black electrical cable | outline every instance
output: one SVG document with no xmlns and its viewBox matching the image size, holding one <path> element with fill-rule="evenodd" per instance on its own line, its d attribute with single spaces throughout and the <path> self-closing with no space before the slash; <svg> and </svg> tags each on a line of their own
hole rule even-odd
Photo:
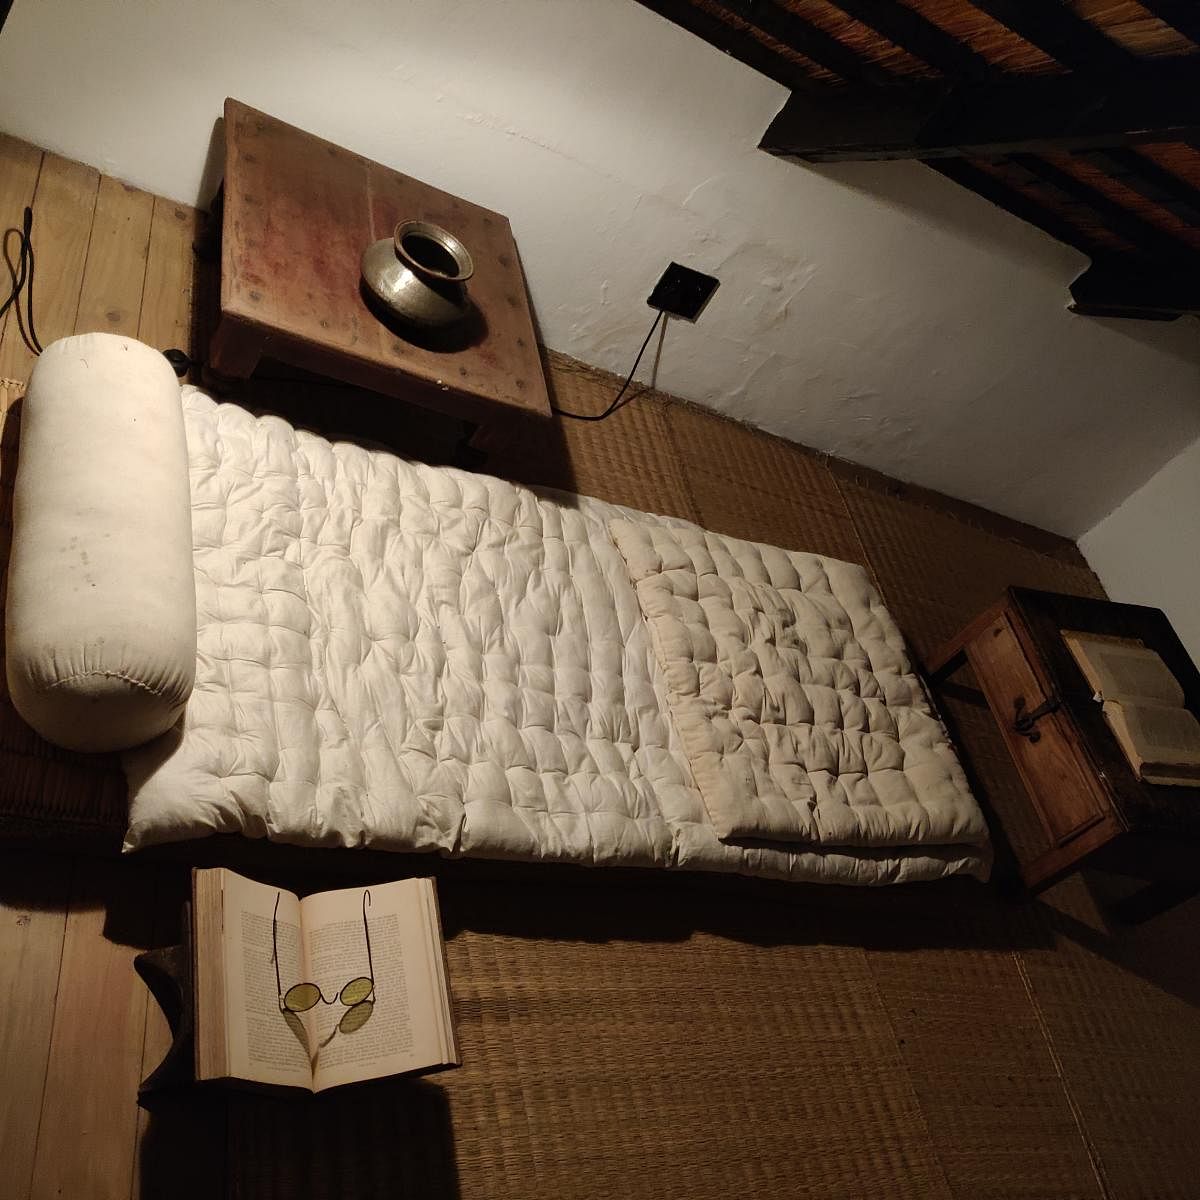
<svg viewBox="0 0 1200 1200">
<path fill-rule="evenodd" d="M 599 414 L 582 414 L 568 411 L 551 404 L 551 410 L 560 416 L 585 421 L 600 421 L 611 415 L 617 408 L 630 385 L 647 347 L 665 313 L 661 309 L 657 314 L 639 350 L 629 373 L 621 387 L 607 408 Z"/>
<path fill-rule="evenodd" d="M 33 305 L 34 255 L 31 236 L 33 217 L 32 209 L 27 206 L 24 210 L 22 230 L 10 229 L 5 232 L 4 243 L 5 258 L 13 283 L 9 296 L 0 307 L 0 319 L 13 305 L 22 339 L 33 354 L 40 355 L 42 348 L 35 331 Z M 19 252 L 16 266 L 8 256 L 8 235 L 15 232 L 19 237 Z M 26 317 L 22 319 L 19 297 L 23 288 L 26 293 Z"/>
</svg>

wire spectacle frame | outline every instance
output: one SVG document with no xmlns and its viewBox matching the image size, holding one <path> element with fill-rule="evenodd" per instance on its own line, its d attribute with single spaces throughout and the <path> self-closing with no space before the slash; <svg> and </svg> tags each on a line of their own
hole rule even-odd
<svg viewBox="0 0 1200 1200">
<path fill-rule="evenodd" d="M 319 985 L 309 982 L 296 983 L 283 992 L 278 955 L 278 909 L 282 893 L 277 891 L 272 919 L 273 959 L 276 975 L 278 1004 L 280 1013 L 300 1014 L 313 1009 L 318 1003 L 330 1006 L 340 1003 L 347 1008 L 337 1024 L 337 1031 L 346 1034 L 352 1033 L 363 1027 L 372 1014 L 376 997 L 373 961 L 367 910 L 371 903 L 370 889 L 364 889 L 362 900 L 362 918 L 368 965 L 368 975 L 354 977 L 344 985 L 333 999 L 326 999 Z"/>
</svg>

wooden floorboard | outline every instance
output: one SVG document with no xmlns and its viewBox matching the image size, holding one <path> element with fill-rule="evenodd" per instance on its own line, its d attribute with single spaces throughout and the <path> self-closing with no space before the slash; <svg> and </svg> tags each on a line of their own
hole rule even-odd
<svg viewBox="0 0 1200 1200">
<path fill-rule="evenodd" d="M 107 177 L 100 178 L 74 329 L 76 333 L 99 331 L 136 336 L 139 328 L 154 207 L 154 196 Z"/>
<path fill-rule="evenodd" d="M 193 354 L 191 327 L 194 280 L 192 246 L 199 232 L 199 218 L 195 209 L 157 197 L 154 198 L 144 285 L 137 328 L 137 337 L 147 344 L 161 350 L 177 348 Z"/>
<path fill-rule="evenodd" d="M 64 935 L 58 991 L 38 1129 L 30 1200 L 58 1200 L 62 1197 L 86 1197 L 98 1200 L 128 1200 L 131 1191 L 137 1127 L 136 1089 L 140 1080 L 148 993 L 131 966 L 135 954 L 153 940 L 154 891 L 143 869 L 124 861 L 80 860 L 74 872 Z"/>
<path fill-rule="evenodd" d="M 12 232 L 22 230 L 24 209 L 33 204 L 43 153 L 40 149 L 0 134 L 0 232 L 4 233 L 4 251 L 5 265 L 0 292 L 7 296 L 11 283 L 10 263 L 17 266 L 18 250 L 18 236 Z M 22 344 L 17 311 L 12 308 L 0 318 L 0 379 L 16 377 L 17 365 L 25 361 L 16 348 Z"/>
<path fill-rule="evenodd" d="M 0 855 L 0 1093 L 0 1195 L 9 1200 L 21 1200 L 29 1194 L 57 995 L 70 881 L 70 860 L 25 856 L 10 851 Z"/>
<path fill-rule="evenodd" d="M 561 904 L 558 931 L 504 927 L 505 896 L 449 894 L 446 904 L 478 912 L 451 930 L 450 963 L 472 1057 L 462 1071 L 411 1089 L 412 1107 L 384 1108 L 390 1089 L 298 1108 L 238 1098 L 227 1129 L 225 1100 L 186 1098 L 146 1116 L 135 1108 L 136 1085 L 165 1052 L 168 1030 L 130 966 L 139 947 L 173 939 L 188 872 L 113 861 L 4 854 L 0 866 L 0 1194 L 2 1199 L 346 1195 L 420 1194 L 431 1178 L 435 1195 L 594 1195 L 601 1179 L 666 1195 L 898 1195 L 1043 1200 L 1146 1200 L 1197 1195 L 1200 1143 L 1192 1131 L 1200 1084 L 1200 990 L 1193 902 L 1154 929 L 1122 933 L 1103 924 L 1084 880 L 1068 880 L 1037 906 L 1010 907 L 981 887 L 963 904 L 877 891 L 800 907 L 783 935 L 743 929 L 663 935 L 662 955 L 737 962 L 742 994 L 710 1012 L 688 1014 L 684 995 L 662 997 L 663 1035 L 679 1052 L 640 1085 L 622 1135 L 642 1153 L 659 1145 L 663 1163 L 706 1162 L 706 1178 L 629 1178 L 620 1171 L 621 1142 L 601 1120 L 622 1048 L 593 1042 L 592 978 L 611 1004 L 634 1006 L 619 977 L 638 961 L 609 930 L 587 924 L 612 898 Z M 649 393 L 611 424 L 543 430 L 534 450 L 516 434 L 494 433 L 495 469 L 679 513 L 757 540 L 776 540 L 861 561 L 873 570 L 907 632 L 923 646 L 1007 580 L 1094 593 L 1098 584 L 1069 548 L 951 506 L 926 518 L 937 498 L 890 495 L 886 486 L 857 482 L 819 456 Z M 196 211 L 101 177 L 94 171 L 0 136 L 0 223 L 14 227 L 32 200 L 37 258 L 36 325 L 44 343 L 78 328 L 130 333 L 159 348 L 198 348 L 193 242 L 201 225 Z M 686 1048 L 745 1011 L 745 989 L 752 991 L 762 1044 L 726 1071 L 696 1075 Z M 602 406 L 614 385 L 610 377 L 550 355 L 550 379 L 567 406 Z M 0 330 L 0 375 L 25 379 L 33 362 L 9 319 Z M 754 1092 L 783 1070 L 796 1076 L 784 1111 L 765 1111 Z M 804 1021 L 783 1025 L 773 996 L 804 988 L 812 1003 Z M 714 1146 L 702 1123 L 716 1110 L 728 1114 L 729 1149 Z M 885 1152 L 871 1169 L 849 1157 L 856 1138 Z M 408 423 L 414 454 L 438 422 L 427 415 Z M 864 1096 L 881 1097 L 868 1125 L 847 1130 Z M 555 1084 L 523 1088 L 520 1072 L 533 1063 Z M 60 764 L 31 757 L 21 769 L 32 777 Z M 553 1012 L 529 1003 L 541 980 Z M 419 1155 L 398 1144 L 396 1128 L 422 1145 Z M 510 1014 L 501 1029 L 481 1020 L 498 1010 Z M 652 923 L 660 914 L 640 907 L 633 919 Z M 564 1096 L 589 1103 L 567 1114 Z M 537 1177 L 548 1162 L 559 1182 Z"/>
<path fill-rule="evenodd" d="M 43 346 L 75 331 L 82 283 L 100 179 L 98 171 L 46 152 L 42 161 L 33 202 L 34 221 L 33 238 L 36 265 L 34 297 L 35 330 Z M 9 326 L 0 353 L 0 378 L 27 379 L 35 357 Z"/>
</svg>

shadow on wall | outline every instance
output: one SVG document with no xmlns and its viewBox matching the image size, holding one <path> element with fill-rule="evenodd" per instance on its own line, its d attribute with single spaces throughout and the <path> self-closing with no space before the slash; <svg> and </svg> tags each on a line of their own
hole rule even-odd
<svg viewBox="0 0 1200 1200">
<path fill-rule="evenodd" d="M 1060 288 L 1064 310 L 1070 301 L 1068 285 L 1089 266 L 1089 257 L 1053 238 L 917 161 L 820 164 L 792 164 L 796 169 L 810 171 L 825 180 L 867 196 L 905 214 L 921 224 L 944 231 L 975 247 L 981 246 L 1043 276 L 1048 286 Z M 1079 316 L 1078 320 L 1092 322 L 1125 338 L 1200 367 L 1200 320 L 1191 316 L 1168 322 Z"/>
<path fill-rule="evenodd" d="M 1087 265 L 1087 257 L 1071 247 L 1058 242 L 917 161 L 888 162 L 792 163 L 794 169 L 812 172 L 820 178 L 884 204 L 927 227 L 949 233 L 973 247 L 982 247 L 1045 275 L 1048 280 L 1060 278 L 1060 273 L 1077 272 Z"/>
<path fill-rule="evenodd" d="M 214 122 L 207 149 L 200 183 L 194 206 L 202 211 L 209 212 L 218 189 L 222 182 L 224 173 L 225 142 L 224 117 L 218 117 Z"/>
</svg>

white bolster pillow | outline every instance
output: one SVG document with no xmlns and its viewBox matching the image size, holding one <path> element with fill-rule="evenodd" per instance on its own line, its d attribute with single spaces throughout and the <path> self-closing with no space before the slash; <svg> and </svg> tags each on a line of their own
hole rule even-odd
<svg viewBox="0 0 1200 1200">
<path fill-rule="evenodd" d="M 7 681 L 15 708 L 35 730 L 51 742 L 72 750 L 111 751 L 143 743 L 170 728 L 180 716 L 194 683 L 197 646 L 188 463 L 179 384 L 163 355 L 136 340 L 106 333 L 90 333 L 57 340 L 38 358 L 23 402 L 6 609 Z"/>
</svg>

